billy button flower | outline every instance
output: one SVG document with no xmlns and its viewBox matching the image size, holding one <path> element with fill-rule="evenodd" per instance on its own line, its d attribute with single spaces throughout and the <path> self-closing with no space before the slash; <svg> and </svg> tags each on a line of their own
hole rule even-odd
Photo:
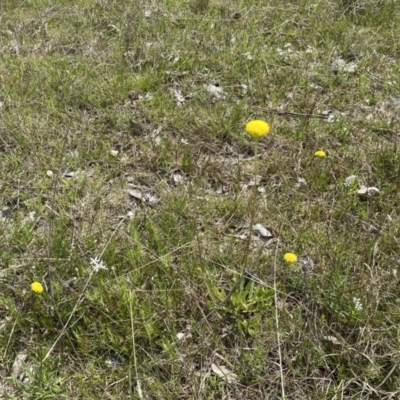
<svg viewBox="0 0 400 400">
<path fill-rule="evenodd" d="M 269 132 L 270 128 L 267 122 L 266 122 L 262 120 L 252 120 L 247 123 L 245 129 L 248 134 L 252 136 L 257 138 L 261 137 L 265 135 Z"/>
<path fill-rule="evenodd" d="M 43 291 L 44 290 L 42 284 L 39 282 L 35 281 L 31 283 L 31 290 L 36 293 L 39 294 L 41 294 Z"/>
<path fill-rule="evenodd" d="M 314 155 L 321 158 L 326 157 L 326 153 L 322 150 L 319 150 L 315 152 Z"/>
<path fill-rule="evenodd" d="M 284 256 L 284 260 L 289 263 L 295 263 L 297 260 L 297 255 L 293 253 L 286 253 Z"/>
</svg>

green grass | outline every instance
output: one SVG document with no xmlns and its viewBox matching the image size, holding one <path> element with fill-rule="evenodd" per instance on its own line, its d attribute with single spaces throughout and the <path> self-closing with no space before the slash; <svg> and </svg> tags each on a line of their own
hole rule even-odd
<svg viewBox="0 0 400 400">
<path fill-rule="evenodd" d="M 109 0 L 2 1 L 0 5 L 0 170 L 0 292 L 0 398 L 31 399 L 283 399 L 393 399 L 399 397 L 399 238 L 400 228 L 399 71 L 400 8 L 396 1 L 344 0 L 340 2 L 220 0 L 113 1 Z M 228 301 L 224 300 L 240 275 L 248 232 L 241 227 L 250 222 L 254 145 L 243 129 L 250 119 L 268 120 L 272 131 L 260 141 L 258 150 L 260 182 L 254 221 L 274 232 L 274 238 L 265 242 L 255 236 L 251 241 L 246 278 Z M 362 185 L 379 188 L 379 195 L 362 200 L 356 192 Z M 108 268 L 94 273 L 90 259 L 98 256 Z M 287 251 L 298 254 L 298 263 L 288 265 L 282 258 Z M 45 290 L 40 296 L 29 289 L 34 280 L 42 283 Z M 236 375 L 232 379 L 216 374 L 216 365 L 227 369 Z M 12 373 L 14 360 L 26 354 L 19 371 Z M 220 96 L 210 93 L 207 84 L 222 88 Z M 350 174 L 358 177 L 348 188 L 343 184 Z M 327 158 L 314 157 L 316 150 L 325 150 Z M 177 104 L 176 92 L 184 96 L 184 104 Z"/>
</svg>

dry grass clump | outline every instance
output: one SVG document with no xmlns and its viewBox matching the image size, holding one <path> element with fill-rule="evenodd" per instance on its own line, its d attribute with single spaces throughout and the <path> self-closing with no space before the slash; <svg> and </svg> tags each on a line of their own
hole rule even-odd
<svg viewBox="0 0 400 400">
<path fill-rule="evenodd" d="M 302 2 L 206 1 L 123 2 L 85 0 L 78 2 L 33 0 L 28 2 L 1 1 L 0 130 L 0 283 L 2 294 L 0 302 L 1 398 L 15 398 L 256 399 L 272 397 L 291 399 L 395 399 L 399 396 L 398 331 L 400 195 L 398 44 L 400 11 L 397 2 L 341 1 Z M 249 120 L 268 120 L 270 132 L 258 142 L 244 133 Z M 253 134 L 265 125 L 257 122 Z"/>
</svg>

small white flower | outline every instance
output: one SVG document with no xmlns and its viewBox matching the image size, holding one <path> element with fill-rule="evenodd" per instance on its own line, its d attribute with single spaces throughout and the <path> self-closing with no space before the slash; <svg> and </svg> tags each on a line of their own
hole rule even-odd
<svg viewBox="0 0 400 400">
<path fill-rule="evenodd" d="M 356 175 L 352 175 L 350 176 L 349 176 L 345 179 L 344 184 L 345 187 L 349 187 L 357 178 L 357 176 Z"/>
<path fill-rule="evenodd" d="M 363 308 L 362 304 L 360 299 L 356 297 L 353 297 L 354 307 L 356 311 L 361 311 Z"/>
<path fill-rule="evenodd" d="M 97 257 L 93 258 L 91 258 L 90 261 L 91 266 L 94 272 L 96 273 L 100 270 L 106 270 L 107 268 L 105 262 Z"/>
</svg>

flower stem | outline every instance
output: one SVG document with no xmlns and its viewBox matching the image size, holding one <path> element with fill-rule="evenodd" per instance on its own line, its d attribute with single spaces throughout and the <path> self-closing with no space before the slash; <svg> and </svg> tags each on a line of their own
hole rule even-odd
<svg viewBox="0 0 400 400">
<path fill-rule="evenodd" d="M 258 176 L 258 140 L 256 140 L 254 147 L 254 185 L 252 189 L 251 199 L 250 204 L 250 216 L 249 233 L 247 239 L 246 246 L 242 261 L 242 268 L 238 279 L 233 286 L 225 298 L 221 303 L 222 306 L 229 300 L 240 285 L 245 275 L 248 264 L 248 257 L 250 252 L 250 248 L 252 236 L 252 232 L 254 224 L 256 205 L 257 196 L 258 192 L 258 184 L 257 180 Z"/>
</svg>

